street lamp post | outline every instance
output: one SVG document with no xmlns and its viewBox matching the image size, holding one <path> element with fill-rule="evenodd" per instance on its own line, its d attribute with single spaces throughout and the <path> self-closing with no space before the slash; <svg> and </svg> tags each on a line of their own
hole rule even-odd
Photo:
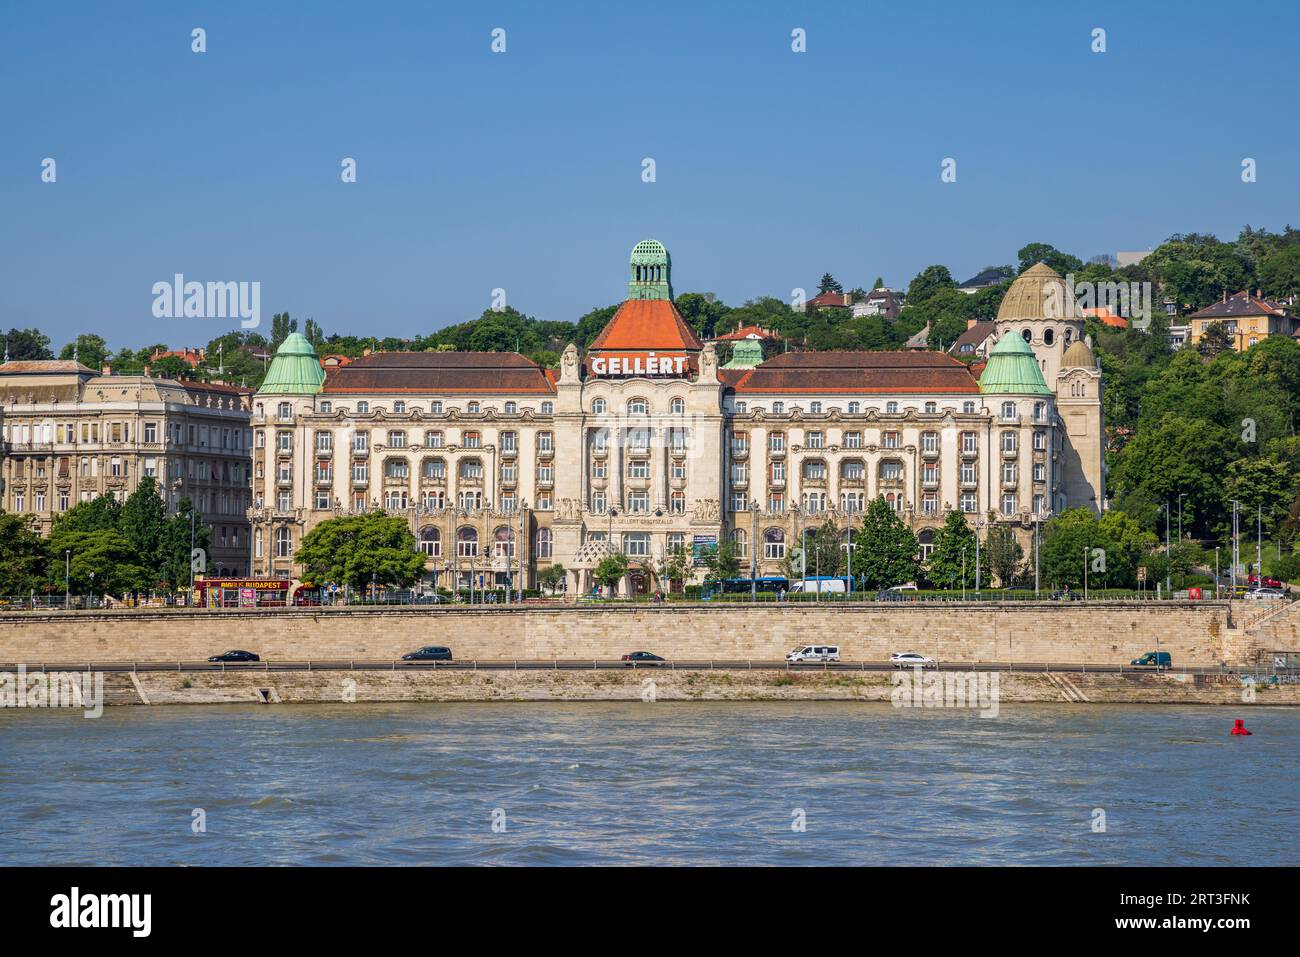
<svg viewBox="0 0 1300 957">
<path fill-rule="evenodd" d="M 750 557 L 751 597 L 751 602 L 756 604 L 757 552 L 757 529 L 759 504 L 756 499 L 752 499 L 750 505 L 751 514 Z"/>
<path fill-rule="evenodd" d="M 852 539 L 852 529 L 850 528 L 847 534 L 847 541 L 840 546 L 847 554 L 847 567 L 849 586 L 849 594 L 851 599 L 853 592 L 852 557 L 853 551 L 859 546 Z"/>
<path fill-rule="evenodd" d="M 975 522 L 975 560 L 976 564 L 975 573 L 975 592 L 977 601 L 980 593 L 981 582 L 980 544 L 980 533 L 983 523 L 982 518 L 977 518 Z"/>
<path fill-rule="evenodd" d="M 1088 600 L 1088 566 L 1089 548 L 1085 545 L 1083 549 L 1083 582 L 1084 600 Z"/>
<path fill-rule="evenodd" d="M 1034 549 L 1035 591 L 1035 597 L 1039 599 L 1040 581 L 1040 564 L 1039 560 L 1040 542 L 1040 529 L 1041 525 L 1040 518 L 1036 513 L 1035 518 Z"/>
<path fill-rule="evenodd" d="M 1180 515 L 1179 516 L 1178 529 L 1180 543 L 1183 539 L 1183 507 L 1182 502 L 1187 493 L 1179 493 L 1178 499 Z"/>
<path fill-rule="evenodd" d="M 71 552 L 69 548 L 65 552 L 65 610 L 70 606 L 70 556 Z"/>
<path fill-rule="evenodd" d="M 961 575 L 962 587 L 962 600 L 966 601 L 966 547 L 964 544 L 961 549 L 962 557 L 962 571 Z"/>
<path fill-rule="evenodd" d="M 1167 500 L 1165 504 L 1166 519 L 1166 598 L 1171 597 L 1171 561 L 1170 538 L 1170 524 L 1169 503 Z"/>
</svg>

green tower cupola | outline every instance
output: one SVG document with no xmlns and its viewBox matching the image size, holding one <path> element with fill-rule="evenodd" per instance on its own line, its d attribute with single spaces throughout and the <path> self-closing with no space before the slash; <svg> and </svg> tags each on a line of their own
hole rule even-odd
<svg viewBox="0 0 1300 957">
<path fill-rule="evenodd" d="M 324 373 L 315 350 L 310 341 L 302 333 L 292 332 L 278 347 L 258 392 L 262 394 L 270 393 L 279 394 L 314 395 L 321 391 L 324 379 Z"/>
<path fill-rule="evenodd" d="M 671 281 L 671 259 L 664 245 L 656 240 L 648 239 L 637 243 L 631 254 L 628 300 L 673 300 Z"/>
<path fill-rule="evenodd" d="M 979 383 L 981 394 L 1051 395 L 1039 367 L 1039 362 L 1030 346 L 1021 336 L 1010 331 L 1002 335 L 989 353 L 987 364 L 981 375 Z"/>
</svg>

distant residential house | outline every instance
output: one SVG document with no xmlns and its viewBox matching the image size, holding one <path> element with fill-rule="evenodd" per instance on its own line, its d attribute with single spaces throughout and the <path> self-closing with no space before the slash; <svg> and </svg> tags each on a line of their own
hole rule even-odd
<svg viewBox="0 0 1300 957">
<path fill-rule="evenodd" d="M 904 294 L 885 287 L 880 287 L 870 291 L 865 298 L 852 303 L 851 310 L 854 317 L 878 316 L 890 319 L 897 319 L 905 300 Z"/>
<path fill-rule="evenodd" d="M 1171 324 L 1169 327 L 1168 340 L 1171 351 L 1179 350 L 1187 345 L 1191 330 L 1190 325 L 1184 324 L 1175 325 Z"/>
<path fill-rule="evenodd" d="M 1129 325 L 1129 320 L 1115 313 L 1108 307 L 1090 307 L 1081 309 L 1084 316 L 1098 319 L 1102 324 L 1115 329 L 1126 329 Z"/>
<path fill-rule="evenodd" d="M 193 350 L 187 347 L 180 350 L 156 350 L 149 358 L 150 365 L 167 358 L 178 358 L 187 363 L 192 369 L 198 367 L 205 358 L 205 349 L 201 347 Z"/>
<path fill-rule="evenodd" d="M 953 343 L 947 350 L 948 354 L 958 358 L 970 358 L 975 357 L 986 359 L 995 340 L 996 324 L 993 320 L 968 320 L 967 329 Z"/>
<path fill-rule="evenodd" d="M 352 358 L 339 354 L 325 354 L 320 356 L 320 365 L 327 370 L 340 368 L 352 362 Z"/>
<path fill-rule="evenodd" d="M 736 329 L 728 333 L 717 335 L 713 341 L 728 342 L 735 342 L 743 340 L 764 341 L 776 341 L 782 338 L 778 332 L 755 325 L 742 326 L 738 323 Z"/>
<path fill-rule="evenodd" d="M 991 267 L 982 271 L 975 276 L 958 285 L 958 290 L 967 294 L 974 294 L 984 289 L 992 287 L 1014 278 L 1014 271 L 1001 267 Z"/>
<path fill-rule="evenodd" d="M 1291 303 L 1276 302 L 1264 299 L 1260 291 L 1252 296 L 1247 289 L 1193 313 L 1188 319 L 1190 330 L 1189 344 L 1196 347 L 1212 323 L 1220 323 L 1232 339 L 1234 350 L 1240 352 L 1266 338 L 1279 335 L 1293 337 L 1300 329 L 1300 320 L 1292 314 Z"/>
<path fill-rule="evenodd" d="M 822 308 L 848 308 L 853 304 L 850 294 L 831 291 L 826 291 L 806 301 L 804 308 L 804 312 L 813 311 Z"/>
</svg>

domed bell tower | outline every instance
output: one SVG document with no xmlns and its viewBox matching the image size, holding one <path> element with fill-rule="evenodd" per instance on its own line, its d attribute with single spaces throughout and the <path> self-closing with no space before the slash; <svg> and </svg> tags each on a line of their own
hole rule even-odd
<svg viewBox="0 0 1300 957">
<path fill-rule="evenodd" d="M 664 245 L 656 240 L 650 239 L 638 242 L 632 252 L 630 263 L 630 274 L 627 299 L 632 300 L 665 300 L 670 302 L 674 299 L 671 283 L 671 259 Z"/>
</svg>

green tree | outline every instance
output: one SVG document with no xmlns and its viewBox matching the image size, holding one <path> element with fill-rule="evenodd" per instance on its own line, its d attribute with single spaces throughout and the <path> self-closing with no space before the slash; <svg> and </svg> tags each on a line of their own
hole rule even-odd
<svg viewBox="0 0 1300 957">
<path fill-rule="evenodd" d="M 1069 273 L 1078 273 L 1083 267 L 1083 261 L 1077 257 L 1062 252 L 1052 245 L 1044 243 L 1030 243 L 1018 250 L 1019 272 L 1023 272 L 1039 262 L 1043 262 L 1063 276 Z"/>
<path fill-rule="evenodd" d="M 84 531 L 56 527 L 47 542 L 50 576 L 61 579 L 66 557 L 70 556 L 70 585 L 73 593 L 102 595 L 146 591 L 152 586 L 152 570 L 141 563 L 125 537 L 115 530 L 103 529 Z"/>
<path fill-rule="evenodd" d="M 678 581 L 684 582 L 691 577 L 692 569 L 691 557 L 685 546 L 679 546 L 666 551 L 660 561 L 657 573 L 660 580 L 669 582 Z"/>
<path fill-rule="evenodd" d="M 81 334 L 71 343 L 64 346 L 60 353 L 59 358 L 63 360 L 71 360 L 75 355 L 81 363 L 98 372 L 108 359 L 110 351 L 104 339 L 96 334 Z"/>
<path fill-rule="evenodd" d="M 83 532 L 107 530 L 115 532 L 118 528 L 122 504 L 111 495 L 105 494 L 86 502 L 80 502 L 67 511 L 56 516 L 53 523 L 54 530 Z"/>
<path fill-rule="evenodd" d="M 538 572 L 537 579 L 539 588 L 553 593 L 565 582 L 566 571 L 563 565 L 556 563 Z"/>
<path fill-rule="evenodd" d="M 829 272 L 824 274 L 819 283 L 819 293 L 833 292 L 842 294 L 843 290 L 841 284 L 835 280 Z"/>
<path fill-rule="evenodd" d="M 715 582 L 738 577 L 740 564 L 734 544 L 729 541 L 723 541 L 717 545 L 704 549 L 701 558 L 706 569 L 705 582 Z"/>
<path fill-rule="evenodd" d="M 863 589 L 879 589 L 914 581 L 918 573 L 917 553 L 918 547 L 915 535 L 910 531 L 883 497 L 878 497 L 867 505 L 861 528 L 853 533 L 852 540 L 854 547 L 852 562 L 854 576 L 861 579 Z"/>
<path fill-rule="evenodd" d="M 50 339 L 35 328 L 21 330 L 13 326 L 4 336 L 4 348 L 0 355 L 7 354 L 11 361 L 36 361 L 53 359 L 53 354 L 49 349 Z"/>
<path fill-rule="evenodd" d="M 166 519 L 166 508 L 159 494 L 157 483 L 153 477 L 145 475 L 123 505 L 119 516 L 118 529 L 131 548 L 139 564 L 158 573 L 156 578 L 161 578 L 163 533 Z"/>
<path fill-rule="evenodd" d="M 602 559 L 597 565 L 593 572 L 593 580 L 599 585 L 612 591 L 617 588 L 627 574 L 630 566 L 629 558 L 621 552 L 615 552 Z"/>
<path fill-rule="evenodd" d="M 942 265 L 931 265 L 922 270 L 910 283 L 907 292 L 907 301 L 909 305 L 922 305 L 942 289 L 955 289 L 956 285 L 947 267 Z"/>
<path fill-rule="evenodd" d="M 0 513 L 0 595 L 7 596 L 24 595 L 39 587 L 44 577 L 47 562 L 45 544 L 39 536 L 31 530 L 24 516 Z"/>
<path fill-rule="evenodd" d="M 1091 509 L 1081 507 L 1063 512 L 1044 525 L 1042 533 L 1041 562 L 1042 573 L 1052 586 L 1081 588 L 1084 583 L 1086 565 L 1088 584 L 1093 587 L 1127 587 L 1136 583 L 1136 571 L 1130 549 L 1113 539 Z"/>
<path fill-rule="evenodd" d="M 150 374 L 157 377 L 173 379 L 188 378 L 193 377 L 194 371 L 189 363 L 177 356 L 168 356 L 151 363 L 149 367 Z"/>
<path fill-rule="evenodd" d="M 372 583 L 404 587 L 414 583 L 423 572 L 424 556 L 416 550 L 416 543 L 405 519 L 380 512 L 336 517 L 323 521 L 304 537 L 295 557 L 303 565 L 305 577 L 313 581 L 346 584 L 354 588 L 362 588 Z"/>
<path fill-rule="evenodd" d="M 999 587 L 1006 588 L 1014 583 L 1018 575 L 1024 555 L 1023 549 L 1012 529 L 1004 525 L 995 525 L 990 527 L 983 543 L 983 551 L 987 551 L 990 570 L 997 579 Z"/>
<path fill-rule="evenodd" d="M 933 548 L 925 567 L 927 580 L 936 587 L 946 589 L 957 589 L 963 587 L 963 567 L 965 571 L 964 583 L 967 588 L 974 587 L 976 580 L 976 539 L 975 532 L 961 511 L 951 510 L 946 514 L 944 524 L 935 532 Z M 987 552 L 981 549 L 979 560 L 982 567 L 981 583 L 988 582 L 989 560 Z"/>
<path fill-rule="evenodd" d="M 1211 359 L 1224 352 L 1231 351 L 1234 347 L 1234 340 L 1232 335 L 1228 333 L 1223 323 L 1218 321 L 1207 323 L 1201 338 L 1197 344 L 1197 350 L 1203 357 Z"/>
</svg>

